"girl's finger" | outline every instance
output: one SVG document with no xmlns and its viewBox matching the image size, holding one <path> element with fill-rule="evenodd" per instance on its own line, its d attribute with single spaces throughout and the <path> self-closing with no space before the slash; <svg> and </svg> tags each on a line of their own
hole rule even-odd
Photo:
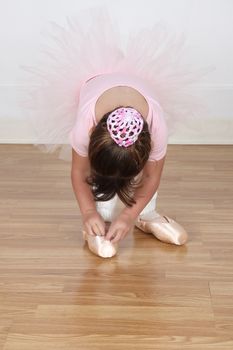
<svg viewBox="0 0 233 350">
<path fill-rule="evenodd" d="M 118 230 L 116 234 L 115 233 L 115 237 L 111 240 L 111 243 L 115 243 L 119 241 L 121 239 L 122 235 L 122 231 L 120 231 Z"/>
<path fill-rule="evenodd" d="M 111 224 L 110 227 L 106 235 L 105 239 L 107 240 L 111 240 L 111 238 L 112 238 L 116 235 L 116 231 L 114 227 L 111 227 Z"/>
<path fill-rule="evenodd" d="M 95 236 L 95 234 L 92 230 L 91 226 L 87 225 L 86 224 L 87 233 L 90 235 Z"/>
<path fill-rule="evenodd" d="M 98 228 L 99 235 L 104 236 L 105 234 L 105 226 L 103 225 L 100 224 L 102 223 L 96 223 L 96 225 Z"/>
<path fill-rule="evenodd" d="M 101 236 L 99 235 L 101 235 L 99 227 L 97 223 L 93 223 L 92 225 L 92 229 L 95 235 Z"/>
</svg>

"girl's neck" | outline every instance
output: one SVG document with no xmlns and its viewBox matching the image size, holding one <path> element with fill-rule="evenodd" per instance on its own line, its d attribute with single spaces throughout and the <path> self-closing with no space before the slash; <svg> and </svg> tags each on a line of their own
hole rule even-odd
<svg viewBox="0 0 233 350">
<path fill-rule="evenodd" d="M 97 122 L 99 122 L 103 116 L 105 114 L 120 106 L 126 107 L 129 106 L 134 108 L 139 111 L 146 120 L 148 114 L 149 108 L 148 104 L 146 100 L 143 95 L 136 90 L 130 87 L 124 86 L 118 86 L 109 89 L 99 96 L 95 106 L 95 117 Z"/>
</svg>

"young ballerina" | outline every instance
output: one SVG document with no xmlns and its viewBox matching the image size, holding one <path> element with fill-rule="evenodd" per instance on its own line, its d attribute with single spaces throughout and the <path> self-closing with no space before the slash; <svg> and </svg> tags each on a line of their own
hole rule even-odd
<svg viewBox="0 0 233 350">
<path fill-rule="evenodd" d="M 30 87 L 32 82 L 35 87 L 28 91 L 26 104 L 29 118 L 37 138 L 36 146 L 43 151 L 53 153 L 60 147 L 59 159 L 72 161 L 72 184 L 80 209 L 84 226 L 83 234 L 92 252 L 103 257 L 110 257 L 116 254 L 118 244 L 132 229 L 134 225 L 146 232 L 150 232 L 161 241 L 178 245 L 184 244 L 187 240 L 187 234 L 181 226 L 169 217 L 159 215 L 156 211 L 156 200 L 166 155 L 168 137 L 174 132 L 177 122 L 184 122 L 186 118 L 192 119 L 203 107 L 196 97 L 192 85 L 208 72 L 209 68 L 194 70 L 183 62 L 185 43 L 183 33 L 179 36 L 167 29 L 165 24 L 157 23 L 129 34 L 126 47 L 114 22 L 106 8 L 89 9 L 68 20 L 65 27 L 52 23 L 48 38 L 52 39 L 51 47 L 46 46 L 47 61 L 42 65 L 41 60 L 36 67 L 23 67 L 30 75 Z M 116 216 L 116 206 L 118 197 L 125 206 Z"/>
<path fill-rule="evenodd" d="M 157 193 L 164 165 L 167 147 L 167 127 L 160 104 L 153 99 L 153 95 L 148 84 L 140 78 L 124 73 L 99 74 L 87 80 L 81 89 L 80 94 L 76 122 L 69 135 L 70 142 L 72 146 L 72 168 L 71 175 L 73 188 L 80 208 L 84 226 L 84 237 L 87 241 L 90 249 L 96 254 L 103 257 L 110 257 L 115 255 L 117 248 L 116 244 L 126 236 L 132 229 L 135 223 L 141 230 L 154 234 L 159 240 L 169 243 L 180 245 L 185 243 L 188 235 L 182 227 L 169 218 L 160 216 L 155 210 Z M 124 203 L 124 207 L 116 217 L 114 217 L 117 197 Z M 111 223 L 106 226 L 107 221 Z"/>
</svg>

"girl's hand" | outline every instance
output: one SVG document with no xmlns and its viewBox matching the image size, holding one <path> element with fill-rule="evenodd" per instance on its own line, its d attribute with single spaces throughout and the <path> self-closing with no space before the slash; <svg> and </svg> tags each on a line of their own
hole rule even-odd
<svg viewBox="0 0 233 350">
<path fill-rule="evenodd" d="M 86 212 L 82 217 L 84 226 L 87 233 L 91 235 L 95 235 L 104 236 L 105 234 L 105 223 L 103 219 L 99 213 L 94 209 Z"/>
<path fill-rule="evenodd" d="M 130 231 L 132 229 L 134 225 L 134 221 L 130 216 L 123 213 L 121 213 L 110 225 L 109 229 L 105 237 L 106 240 L 110 240 L 112 242 L 110 243 L 115 243 L 123 239 Z"/>
</svg>

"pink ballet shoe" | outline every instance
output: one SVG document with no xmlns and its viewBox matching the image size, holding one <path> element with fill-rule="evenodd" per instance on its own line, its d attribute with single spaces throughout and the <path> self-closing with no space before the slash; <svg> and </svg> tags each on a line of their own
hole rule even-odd
<svg viewBox="0 0 233 350">
<path fill-rule="evenodd" d="M 93 236 L 89 234 L 85 231 L 83 231 L 83 239 L 87 241 L 89 249 L 95 254 L 103 258 L 109 258 L 114 256 L 117 252 L 117 243 L 112 244 L 109 240 L 105 240 L 104 236 L 97 236 L 99 235 Z"/>
<path fill-rule="evenodd" d="M 139 216 L 136 222 L 135 221 L 135 226 L 147 233 L 151 233 L 158 239 L 163 242 L 168 243 L 179 245 L 184 245 L 187 241 L 188 237 L 187 233 L 183 227 L 175 221 L 167 216 L 162 216 L 154 211 L 147 214 L 143 215 L 143 219 Z"/>
</svg>

